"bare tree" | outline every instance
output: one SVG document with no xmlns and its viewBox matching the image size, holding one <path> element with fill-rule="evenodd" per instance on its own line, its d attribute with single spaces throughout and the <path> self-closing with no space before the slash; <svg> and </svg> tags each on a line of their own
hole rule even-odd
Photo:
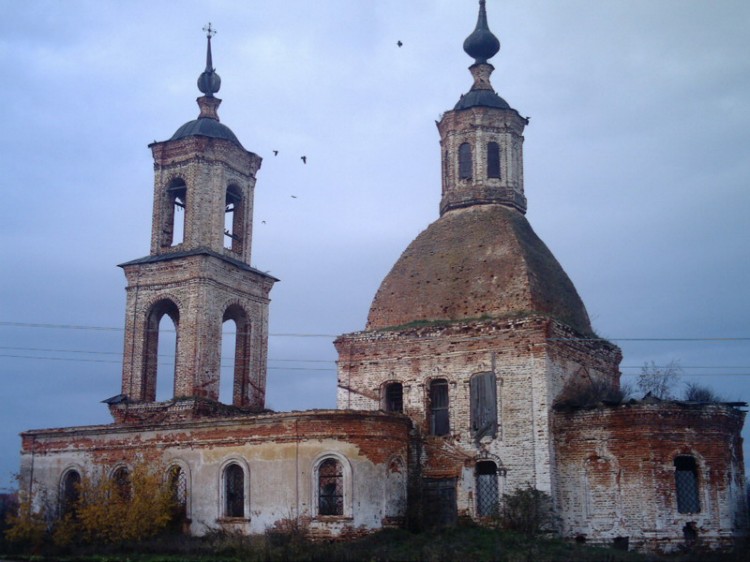
<svg viewBox="0 0 750 562">
<path fill-rule="evenodd" d="M 716 402 L 722 402 L 723 400 L 722 396 L 717 395 L 715 391 L 707 386 L 694 382 L 690 382 L 686 384 L 685 396 L 685 400 L 697 402 L 707 402 L 711 403 Z"/>
<path fill-rule="evenodd" d="M 673 390 L 679 381 L 682 371 L 681 367 L 678 360 L 672 360 L 665 366 L 657 366 L 653 361 L 645 363 L 638 378 L 637 383 L 639 390 L 646 394 L 650 393 L 653 397 L 664 400 L 674 399 Z"/>
</svg>

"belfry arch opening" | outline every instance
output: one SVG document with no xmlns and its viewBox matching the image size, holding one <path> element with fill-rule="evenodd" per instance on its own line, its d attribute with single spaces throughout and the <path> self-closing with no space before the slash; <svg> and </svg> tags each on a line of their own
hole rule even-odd
<svg viewBox="0 0 750 562">
<path fill-rule="evenodd" d="M 241 254 L 244 246 L 244 199 L 242 195 L 242 191 L 237 185 L 231 185 L 226 189 L 225 204 L 224 231 L 224 247 L 236 253 Z"/>
<path fill-rule="evenodd" d="M 141 394 L 146 402 L 155 402 L 158 396 L 162 400 L 171 398 L 174 394 L 175 380 L 177 369 L 177 361 L 179 345 L 179 310 L 176 304 L 167 298 L 154 304 L 147 315 L 146 322 L 144 350 L 144 370 L 142 380 L 143 387 Z"/>
<path fill-rule="evenodd" d="M 166 189 L 166 196 L 167 202 L 166 209 L 162 231 L 162 247 L 168 247 L 175 246 L 183 243 L 185 232 L 185 220 L 187 200 L 187 187 L 184 181 L 180 178 L 176 178 L 171 181 Z"/>
<path fill-rule="evenodd" d="M 250 382 L 250 337 L 251 327 L 246 311 L 238 305 L 232 305 L 226 309 L 222 321 L 221 372 L 219 394 L 219 401 L 226 404 L 232 404 L 236 406 L 245 406 L 248 399 L 248 386 Z"/>
</svg>

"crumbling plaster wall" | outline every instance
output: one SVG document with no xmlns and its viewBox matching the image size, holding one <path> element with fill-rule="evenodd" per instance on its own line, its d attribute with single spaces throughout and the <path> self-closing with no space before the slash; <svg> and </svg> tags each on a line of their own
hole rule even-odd
<svg viewBox="0 0 750 562">
<path fill-rule="evenodd" d="M 607 342 L 581 341 L 571 330 L 546 317 L 532 316 L 522 319 L 432 325 L 388 331 L 363 332 L 340 337 L 335 344 L 339 353 L 338 407 L 366 410 L 383 409 L 383 384 L 394 381 L 403 383 L 403 412 L 412 418 L 423 437 L 422 476 L 428 478 L 458 478 L 457 502 L 460 515 L 475 515 L 475 467 L 478 460 L 493 460 L 500 470 L 499 479 L 500 493 L 530 484 L 543 491 L 554 493 L 553 476 L 554 451 L 551 444 L 550 412 L 555 399 L 569 380 L 583 372 L 617 381 L 620 350 Z M 473 374 L 494 370 L 497 378 L 497 410 L 498 428 L 496 437 L 485 436 L 477 443 L 470 427 L 470 379 Z M 429 436 L 429 384 L 435 378 L 445 378 L 449 384 L 450 435 L 441 437 Z"/>
<path fill-rule="evenodd" d="M 554 417 L 557 485 L 556 506 L 561 517 L 565 537 L 581 537 L 593 543 L 609 543 L 617 537 L 628 537 L 630 546 L 655 550 L 673 550 L 684 543 L 684 526 L 695 524 L 698 541 L 718 547 L 747 532 L 747 508 L 744 487 L 744 468 L 740 433 L 745 413 L 730 405 L 665 402 L 657 403 L 633 402 L 620 405 L 555 412 Z M 689 455 L 697 461 L 700 513 L 677 513 L 674 458 L 679 455 Z"/>
<path fill-rule="evenodd" d="M 299 516 L 310 523 L 310 529 L 319 536 L 363 533 L 380 528 L 386 522 L 405 517 L 407 475 L 400 469 L 408 464 L 409 420 L 403 416 L 374 413 L 329 411 L 311 411 L 302 413 L 273 414 L 145 426 L 100 426 L 31 431 L 22 434 L 21 490 L 26 492 L 30 489 L 39 502 L 46 495 L 50 507 L 57 508 L 61 477 L 67 469 L 74 468 L 85 476 L 109 475 L 116 466 L 147 462 L 164 470 L 177 463 L 188 473 L 188 517 L 192 520 L 191 533 L 200 535 L 214 527 L 232 528 L 247 533 L 261 533 L 278 521 Z M 343 462 L 345 477 L 344 517 L 316 517 L 316 486 L 314 466 L 324 456 L 333 456 Z M 248 479 L 245 518 L 222 518 L 222 469 L 232 461 L 244 466 Z"/>
</svg>

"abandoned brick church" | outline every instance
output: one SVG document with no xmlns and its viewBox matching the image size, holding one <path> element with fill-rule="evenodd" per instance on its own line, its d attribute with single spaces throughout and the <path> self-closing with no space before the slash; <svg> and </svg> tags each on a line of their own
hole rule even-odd
<svg viewBox="0 0 750 562">
<path fill-rule="evenodd" d="M 522 148 L 527 120 L 492 89 L 490 60 L 501 47 L 488 26 L 484 0 L 480 0 L 477 26 L 464 43 L 474 84 L 438 122 L 442 161 L 442 194 L 438 218 L 406 248 L 376 292 L 364 331 L 341 335 L 334 343 L 339 356 L 337 409 L 284 413 L 265 411 L 269 295 L 276 279 L 250 266 L 254 193 L 261 157 L 247 150 L 218 116 L 220 79 L 212 67 L 210 29 L 206 69 L 198 78 L 200 116 L 180 127 L 170 139 L 151 144 L 155 174 L 150 255 L 122 264 L 128 282 L 121 393 L 107 401 L 115 422 L 109 425 L 33 430 L 22 433 L 21 488 L 64 510 L 82 476 L 105 473 L 122 481 L 139 461 L 161 466 L 179 498 L 193 535 L 218 527 L 256 534 L 284 518 L 303 517 L 312 535 L 320 537 L 351 536 L 405 523 L 407 515 L 421 514 L 428 524 L 452 524 L 460 518 L 483 519 L 494 516 L 504 494 L 528 485 L 550 494 L 560 535 L 599 544 L 617 542 L 634 548 L 670 550 L 694 538 L 716 547 L 748 532 L 744 467 L 740 435 L 745 415 L 738 404 L 636 400 L 573 406 L 566 399 L 589 386 L 619 387 L 620 348 L 594 334 L 585 308 L 570 279 L 526 219 Z M 173 400 L 156 401 L 156 359 L 160 321 L 167 314 L 178 331 Z M 237 325 L 232 405 L 219 403 L 221 332 L 226 321 Z"/>
</svg>

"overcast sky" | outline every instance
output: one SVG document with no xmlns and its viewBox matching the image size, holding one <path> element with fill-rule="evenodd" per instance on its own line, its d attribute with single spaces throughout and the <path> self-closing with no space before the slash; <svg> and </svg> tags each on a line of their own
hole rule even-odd
<svg viewBox="0 0 750 562">
<path fill-rule="evenodd" d="M 26 429 L 107 423 L 112 420 L 101 400 L 119 393 L 126 281 L 117 264 L 149 254 L 153 172 L 149 142 L 168 139 L 180 125 L 198 116 L 196 79 L 205 65 L 204 25 L 210 21 L 218 31 L 213 42 L 214 65 L 222 79 L 220 116 L 247 149 L 265 158 L 257 182 L 252 265 L 280 279 L 272 293 L 267 405 L 277 410 L 335 407 L 334 335 L 362 329 L 376 288 L 411 240 L 438 216 L 440 189 L 439 137 L 434 123 L 472 84 L 462 43 L 476 23 L 476 0 L 418 0 L 88 1 L 0 1 L 0 69 L 5 82 L 0 158 L 2 201 L 0 208 L 0 488 L 9 486 L 19 464 L 20 432 Z M 636 376 L 644 362 L 681 361 L 684 381 L 708 382 L 727 400 L 750 401 L 750 369 L 748 212 L 750 208 L 750 4 L 745 0 L 702 1 L 694 0 L 488 0 L 489 24 L 502 43 L 492 81 L 498 93 L 531 122 L 525 133 L 525 185 L 530 221 L 577 286 L 598 333 L 623 347 L 622 373 Z"/>
</svg>

